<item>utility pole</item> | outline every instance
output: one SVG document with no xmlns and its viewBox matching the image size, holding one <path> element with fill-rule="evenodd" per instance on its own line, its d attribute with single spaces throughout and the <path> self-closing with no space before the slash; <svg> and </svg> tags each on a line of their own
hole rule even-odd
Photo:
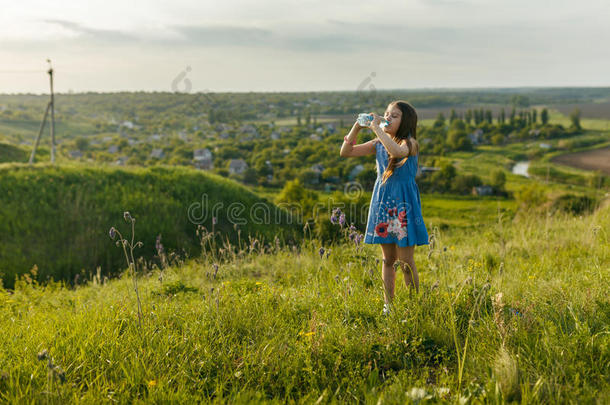
<svg viewBox="0 0 610 405">
<path fill-rule="evenodd" d="M 53 70 L 50 59 L 46 59 L 49 64 L 49 69 L 47 72 L 50 77 L 50 100 L 46 108 L 33 149 L 29 160 L 29 164 L 32 164 L 34 161 L 36 150 L 39 144 L 40 139 L 45 126 L 49 110 L 51 111 L 51 125 L 50 129 L 51 135 L 51 163 L 55 163 L 55 155 L 56 151 L 55 142 L 55 133 L 54 110 L 54 102 L 53 79 Z"/>
</svg>

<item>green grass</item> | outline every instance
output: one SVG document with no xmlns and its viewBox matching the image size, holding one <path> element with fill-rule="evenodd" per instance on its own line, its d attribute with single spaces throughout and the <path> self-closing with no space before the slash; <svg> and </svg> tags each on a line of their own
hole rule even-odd
<svg viewBox="0 0 610 405">
<path fill-rule="evenodd" d="M 41 281 L 51 277 L 55 279 L 72 280 L 77 274 L 81 277 L 96 271 L 99 265 L 103 275 L 112 275 L 123 260 L 122 253 L 108 238 L 109 227 L 118 226 L 121 231 L 127 226 L 123 220 L 123 211 L 129 211 L 137 219 L 136 238 L 145 244 L 139 253 L 151 261 L 155 253 L 155 240 L 160 233 L 164 246 L 184 256 L 197 253 L 201 245 L 196 235 L 198 224 L 212 230 L 212 216 L 217 216 L 218 222 L 216 229 L 223 232 L 224 237 L 236 243 L 239 235 L 233 224 L 241 225 L 241 237 L 258 236 L 272 242 L 276 233 L 281 233 L 286 240 L 294 239 L 302 227 L 288 220 L 286 212 L 237 183 L 207 172 L 182 167 L 158 166 L 147 168 L 100 166 L 89 166 L 85 164 L 55 165 L 40 163 L 32 165 L 14 163 L 0 165 L 0 232 L 3 236 L 0 246 L 0 276 L 6 286 L 12 286 L 16 276 L 29 271 L 36 263 Z"/>
<path fill-rule="evenodd" d="M 580 118 L 581 127 L 588 130 L 596 130 L 605 131 L 610 130 L 610 120 L 606 119 Z M 569 117 L 554 109 L 549 109 L 549 122 L 552 124 L 559 124 L 567 128 L 571 126 L 572 123 Z M 539 113 L 541 110 L 539 108 Z"/>
<path fill-rule="evenodd" d="M 13 162 L 24 162 L 28 161 L 29 157 L 29 153 L 24 149 L 10 144 L 4 143 L 0 143 L 0 163 Z"/>
<path fill-rule="evenodd" d="M 0 290 L 0 341 L 0 399 L 10 403 L 187 402 L 250 403 L 254 402 L 327 403 L 406 403 L 425 396 L 434 401 L 486 403 L 517 401 L 524 403 L 607 403 L 610 399 L 610 306 L 608 302 L 610 205 L 582 218 L 528 214 L 504 216 L 469 233 L 450 228 L 445 232 L 430 228 L 436 244 L 415 249 L 422 289 L 418 295 L 409 294 L 398 275 L 394 312 L 388 318 L 381 316 L 382 288 L 379 246 L 367 245 L 361 250 L 345 244 L 330 245 L 331 254 L 320 259 L 315 239 L 295 248 L 235 253 L 226 254 L 214 279 L 211 258 L 204 256 L 160 273 L 157 269 L 139 278 L 145 320 L 139 329 L 131 280 L 126 276 L 105 283 L 98 280 L 72 290 L 55 283 L 43 287 L 23 277 L 13 292 Z M 36 355 L 45 349 L 57 368 L 49 369 Z"/>
</svg>

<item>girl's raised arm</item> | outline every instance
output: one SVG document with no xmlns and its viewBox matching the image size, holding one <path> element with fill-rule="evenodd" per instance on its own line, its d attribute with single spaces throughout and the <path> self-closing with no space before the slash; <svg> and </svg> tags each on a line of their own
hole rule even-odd
<svg viewBox="0 0 610 405">
<path fill-rule="evenodd" d="M 362 127 L 356 122 L 352 128 L 350 132 L 344 139 L 340 152 L 340 157 L 356 157 L 370 155 L 375 154 L 375 145 L 378 140 L 376 139 L 363 143 L 364 144 L 353 145 L 358 133 Z"/>
</svg>

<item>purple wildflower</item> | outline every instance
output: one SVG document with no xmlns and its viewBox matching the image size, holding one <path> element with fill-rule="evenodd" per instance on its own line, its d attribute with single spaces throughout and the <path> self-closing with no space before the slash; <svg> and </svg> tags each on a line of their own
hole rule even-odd
<svg viewBox="0 0 610 405">
<path fill-rule="evenodd" d="M 325 250 L 323 247 L 320 247 L 319 252 L 321 258 L 323 257 Z"/>
<path fill-rule="evenodd" d="M 214 217 L 212 217 L 212 224 L 215 225 L 217 224 L 217 219 L 214 215 Z"/>
<path fill-rule="evenodd" d="M 337 208 L 333 209 L 330 219 L 331 223 L 333 224 L 337 224 L 338 222 L 338 217 L 343 214 L 342 213 L 340 209 L 341 208 Z"/>
<path fill-rule="evenodd" d="M 341 213 L 339 218 L 339 222 L 342 227 L 345 223 L 345 214 L 343 213 Z"/>
<path fill-rule="evenodd" d="M 124 218 L 127 222 L 132 221 L 133 221 L 133 219 L 129 212 L 130 211 L 125 211 L 124 214 Z"/>
<path fill-rule="evenodd" d="M 111 227 L 109 231 L 109 235 L 111 239 L 114 239 L 116 235 L 116 231 L 114 227 Z"/>
</svg>

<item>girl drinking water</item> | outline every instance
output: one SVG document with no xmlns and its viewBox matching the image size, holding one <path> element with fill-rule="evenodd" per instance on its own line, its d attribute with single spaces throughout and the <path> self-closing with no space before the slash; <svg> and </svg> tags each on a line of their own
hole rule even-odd
<svg viewBox="0 0 610 405">
<path fill-rule="evenodd" d="M 380 244 L 383 256 L 382 277 L 384 285 L 384 314 L 389 313 L 394 296 L 395 277 L 394 262 L 399 261 L 403 272 L 406 286 L 419 291 L 419 280 L 414 258 L 414 246 L 429 244 L 427 231 L 423 220 L 419 190 L 415 180 L 418 168 L 419 145 L 416 139 L 417 117 L 415 109 L 406 101 L 393 101 L 387 107 L 384 117 L 388 124 L 381 128 L 381 117 L 371 112 L 373 119 L 366 127 L 356 122 L 344 140 L 340 153 L 341 157 L 354 157 L 376 154 L 377 179 L 374 186 L 368 215 L 366 232 L 364 242 L 370 244 Z M 365 127 L 375 132 L 376 138 L 363 144 L 354 145 L 358 132 Z"/>
</svg>

